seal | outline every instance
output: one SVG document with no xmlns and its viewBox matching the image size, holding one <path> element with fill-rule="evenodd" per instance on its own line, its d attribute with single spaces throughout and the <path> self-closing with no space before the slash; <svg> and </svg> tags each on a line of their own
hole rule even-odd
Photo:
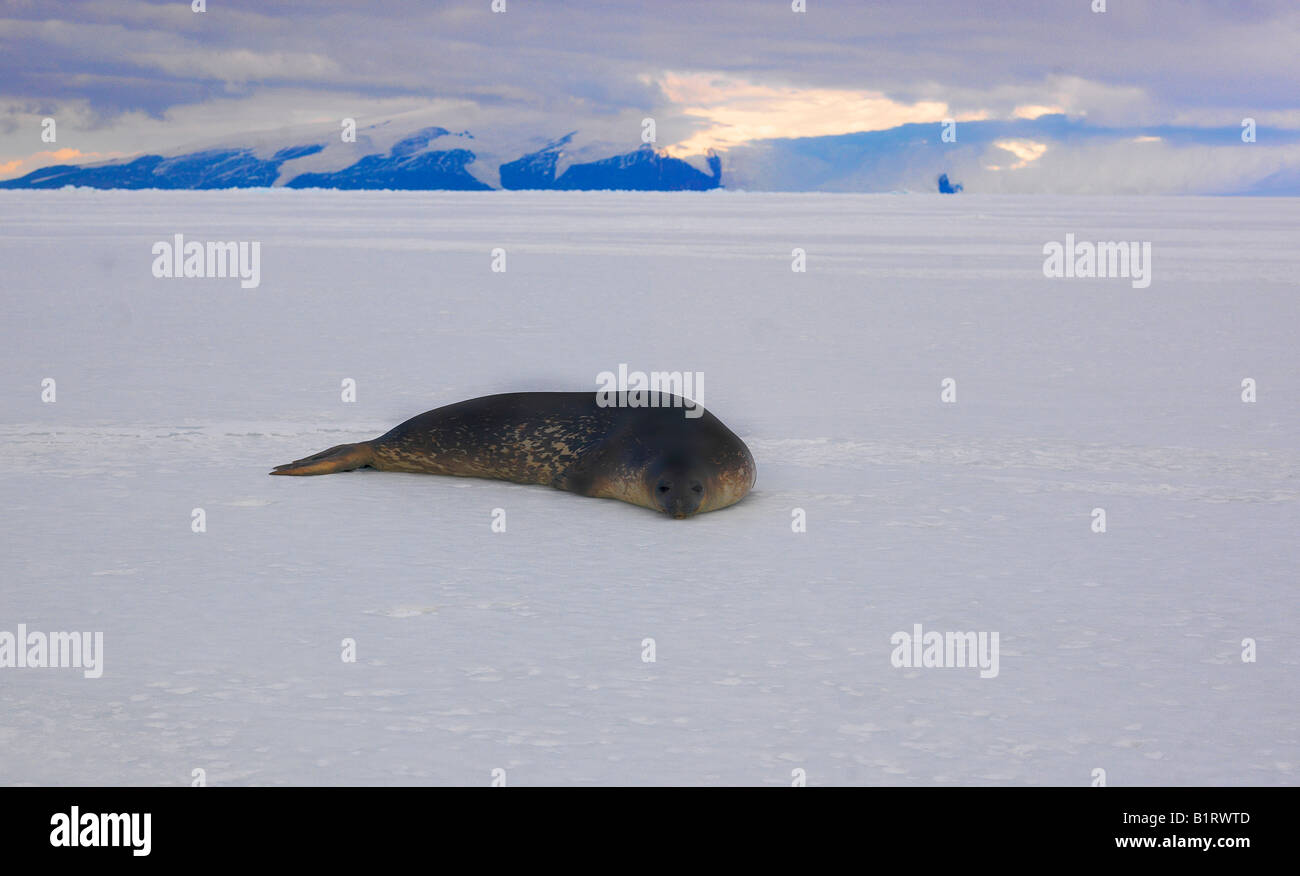
<svg viewBox="0 0 1300 876">
<path fill-rule="evenodd" d="M 415 416 L 374 440 L 337 446 L 277 468 L 269 474 L 304 476 L 327 474 L 368 467 L 379 470 L 499 479 L 524 484 L 540 484 L 590 497 L 618 499 L 681 519 L 730 506 L 748 494 L 756 479 L 756 464 L 745 443 L 711 413 L 674 395 L 655 396 L 659 406 L 629 405 L 629 393 L 610 393 L 603 405 L 595 392 L 530 392 L 491 395 L 449 405 Z"/>
</svg>

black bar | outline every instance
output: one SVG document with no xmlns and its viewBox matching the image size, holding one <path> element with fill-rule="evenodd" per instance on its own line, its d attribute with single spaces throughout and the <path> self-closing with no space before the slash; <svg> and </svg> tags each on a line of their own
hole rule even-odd
<svg viewBox="0 0 1300 876">
<path fill-rule="evenodd" d="M 445 789 L 406 788 L 9 788 L 0 793 L 0 839 L 7 862 L 34 855 L 51 862 L 69 858 L 192 862 L 291 856 L 296 863 L 385 860 L 395 849 L 427 855 L 437 848 L 439 861 L 456 849 L 487 859 L 512 847 L 585 858 L 598 848 L 622 846 L 629 865 L 643 852 L 692 854 L 702 844 L 734 861 L 787 853 L 821 859 L 839 846 L 868 866 L 886 849 L 915 850 L 928 862 L 998 857 L 998 861 L 1048 862 L 1100 857 L 1180 864 L 1194 857 L 1228 865 L 1252 853 L 1286 854 L 1299 796 L 1294 788 L 815 788 L 794 790 L 629 788 L 617 789 Z M 70 838 L 59 826 L 72 818 L 73 806 L 84 831 L 105 826 L 103 814 L 148 814 L 148 855 L 134 855 L 133 840 L 144 837 L 144 819 L 136 821 L 138 831 L 111 848 L 53 844 Z"/>
</svg>

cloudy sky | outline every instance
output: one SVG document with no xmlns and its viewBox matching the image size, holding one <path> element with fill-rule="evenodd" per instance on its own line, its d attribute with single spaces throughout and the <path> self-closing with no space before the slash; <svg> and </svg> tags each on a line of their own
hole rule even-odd
<svg viewBox="0 0 1300 876">
<path fill-rule="evenodd" d="M 969 189 L 1001 191 L 1219 191 L 1300 169 L 1300 4 L 1292 0 L 1107 0 L 1105 13 L 1092 11 L 1096 0 L 919 0 L 903 3 L 807 0 L 807 12 L 792 12 L 790 0 L 505 1 L 504 13 L 492 12 L 492 0 L 445 2 L 302 2 L 210 0 L 200 14 L 188 2 L 4 0 L 0 5 L 0 178 L 12 178 L 51 163 L 85 163 L 296 126 L 419 113 L 455 130 L 514 130 L 551 138 L 572 131 L 635 149 L 646 116 L 657 121 L 657 145 L 683 157 L 711 148 L 743 158 L 773 139 L 824 137 L 923 123 L 1027 120 L 1064 113 L 1075 131 L 1096 134 L 1066 142 L 1034 133 L 991 140 L 959 161 Z M 1237 133 L 1246 117 L 1258 123 L 1258 142 L 1243 145 Z M 45 117 L 57 120 L 56 143 L 40 139 Z"/>
</svg>

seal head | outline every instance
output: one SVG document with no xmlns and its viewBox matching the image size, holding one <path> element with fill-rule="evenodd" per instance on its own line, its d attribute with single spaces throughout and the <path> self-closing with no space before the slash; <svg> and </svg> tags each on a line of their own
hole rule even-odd
<svg viewBox="0 0 1300 876">
<path fill-rule="evenodd" d="M 674 452 L 648 467 L 646 473 L 646 485 L 657 509 L 677 519 L 683 519 L 696 513 L 704 502 L 706 492 L 707 472 L 681 452 Z"/>
</svg>

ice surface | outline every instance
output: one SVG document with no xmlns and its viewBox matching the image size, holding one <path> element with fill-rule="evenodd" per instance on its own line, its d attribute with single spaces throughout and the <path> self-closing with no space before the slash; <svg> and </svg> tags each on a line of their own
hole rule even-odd
<svg viewBox="0 0 1300 876">
<path fill-rule="evenodd" d="M 0 283 L 4 296 L 0 436 L 0 630 L 104 631 L 105 674 L 93 680 L 74 669 L 0 669 L 0 782 L 51 784 L 188 784 L 196 767 L 221 784 L 487 784 L 498 767 L 512 784 L 787 784 L 798 767 L 812 784 L 1087 784 L 1098 767 L 1112 784 L 1295 784 L 1300 773 L 1297 540 L 1300 529 L 1300 262 L 1297 199 L 552 193 L 407 193 L 262 190 L 230 192 L 0 192 Z M 622 504 L 505 483 L 364 471 L 318 478 L 268 478 L 269 468 L 346 441 L 366 439 L 425 409 L 494 391 L 584 389 L 621 362 L 634 369 L 704 371 L 706 405 L 748 442 L 760 466 L 756 491 L 735 508 L 679 522 Z M 262 286 L 243 290 L 236 279 L 154 279 L 151 246 L 180 232 L 190 240 L 260 241 Z M 1070 232 L 1080 240 L 1151 240 L 1154 282 L 1044 278 L 1042 245 Z M 893 668 L 890 635 L 919 623 L 930 630 L 1000 632 L 1000 671 Z M 957 403 L 940 403 L 940 380 L 957 380 Z M 1108 532 L 1092 533 L 1092 508 L 1106 508 Z M 490 531 L 492 508 L 507 510 L 507 532 Z M 807 273 L 790 271 L 793 248 L 807 250 Z M 790 531 L 794 507 L 807 510 L 807 533 Z M 1258 402 L 1241 402 L 1244 377 L 1257 380 Z M 357 381 L 357 403 L 340 401 L 342 379 Z M 1258 642 L 1258 663 L 1241 662 L 1245 637 Z M 357 640 L 357 662 L 341 661 L 342 639 Z M 206 510 L 207 532 L 190 531 L 193 508 Z M 57 402 L 40 401 L 45 377 L 57 380 Z M 507 272 L 490 270 L 495 247 L 507 250 Z M 655 639 L 657 662 L 642 662 L 642 639 Z"/>
</svg>

